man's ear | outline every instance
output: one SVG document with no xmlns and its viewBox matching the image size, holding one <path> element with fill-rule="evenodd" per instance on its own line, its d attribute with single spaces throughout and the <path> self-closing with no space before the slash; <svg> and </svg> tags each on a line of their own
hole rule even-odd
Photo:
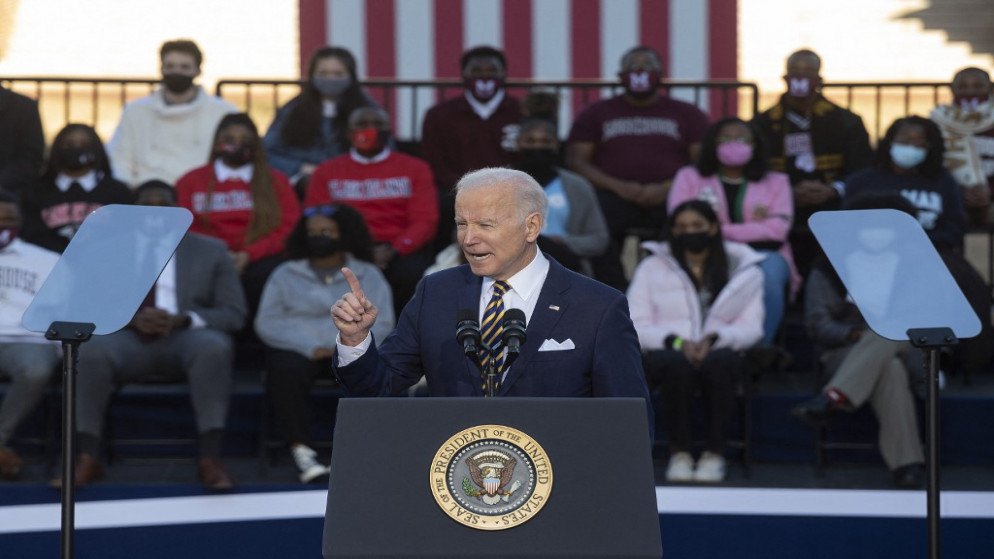
<svg viewBox="0 0 994 559">
<path fill-rule="evenodd" d="M 526 238 L 528 242 L 535 242 L 541 233 L 544 223 L 541 213 L 535 212 L 528 215 L 525 220 L 525 224 L 527 233 Z"/>
</svg>

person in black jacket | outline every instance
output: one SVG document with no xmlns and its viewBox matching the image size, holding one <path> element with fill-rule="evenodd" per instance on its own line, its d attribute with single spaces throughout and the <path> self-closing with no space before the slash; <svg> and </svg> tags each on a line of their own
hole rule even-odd
<svg viewBox="0 0 994 559">
<path fill-rule="evenodd" d="M 0 86 L 0 188 L 15 193 L 25 189 L 33 183 L 42 164 L 44 145 L 44 137 L 37 103 L 31 99 Z"/>
<path fill-rule="evenodd" d="M 858 115 L 829 101 L 822 95 L 821 58 L 811 50 L 798 50 L 788 57 L 784 79 L 789 89 L 777 104 L 756 117 L 753 122 L 769 147 L 770 169 L 789 174 L 795 207 L 793 227 L 789 240 L 799 272 L 805 277 L 815 255 L 820 254 L 820 249 L 807 227 L 807 217 L 818 211 L 839 209 L 845 190 L 845 177 L 872 164 L 873 153 L 865 126 Z"/>
<path fill-rule="evenodd" d="M 102 142 L 93 128 L 82 124 L 69 124 L 56 135 L 50 155 L 40 179 L 34 187 L 25 191 L 23 199 L 24 213 L 23 237 L 28 241 L 57 252 L 63 252 L 87 215 L 104 205 L 113 204 L 132 204 L 134 195 L 125 184 L 113 178 Z"/>
</svg>

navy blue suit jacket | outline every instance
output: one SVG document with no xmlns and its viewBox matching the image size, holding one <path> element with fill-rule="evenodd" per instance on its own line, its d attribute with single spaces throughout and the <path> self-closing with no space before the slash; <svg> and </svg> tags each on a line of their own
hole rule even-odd
<svg viewBox="0 0 994 559">
<path fill-rule="evenodd" d="M 568 270 L 550 258 L 550 268 L 526 332 L 526 343 L 498 389 L 501 396 L 560 397 L 637 397 L 645 399 L 651 431 L 652 414 L 637 335 L 629 315 L 627 298 L 617 290 Z M 384 396 L 398 394 L 425 376 L 431 396 L 483 396 L 480 371 L 465 355 L 455 336 L 456 315 L 460 309 L 478 310 L 483 278 L 472 273 L 468 264 L 429 275 L 420 282 L 415 295 L 402 312 L 396 328 L 377 349 L 374 345 L 359 359 L 345 367 L 335 367 L 339 380 L 350 394 L 361 396 Z M 539 348 L 548 338 L 560 343 L 570 339 L 576 349 L 538 352 Z"/>
</svg>

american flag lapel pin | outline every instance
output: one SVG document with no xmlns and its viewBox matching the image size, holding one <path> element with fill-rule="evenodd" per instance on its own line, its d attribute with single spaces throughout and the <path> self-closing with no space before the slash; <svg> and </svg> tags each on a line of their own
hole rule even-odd
<svg viewBox="0 0 994 559">
<path fill-rule="evenodd" d="M 557 305 L 549 305 L 549 309 L 555 311 L 559 311 L 560 307 Z"/>
</svg>

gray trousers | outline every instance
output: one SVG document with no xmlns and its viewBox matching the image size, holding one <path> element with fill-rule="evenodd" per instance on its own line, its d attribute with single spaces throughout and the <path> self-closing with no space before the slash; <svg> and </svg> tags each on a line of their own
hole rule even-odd
<svg viewBox="0 0 994 559">
<path fill-rule="evenodd" d="M 133 330 L 127 328 L 118 332 L 102 336 L 96 336 L 80 346 L 77 383 L 77 431 L 98 438 L 102 435 L 107 405 L 116 385 L 150 379 L 188 380 L 199 433 L 224 428 L 229 405 L 233 370 L 233 342 L 229 335 L 216 330 L 206 329 L 193 329 L 177 331 L 166 337 L 149 342 L 143 342 Z"/>
<path fill-rule="evenodd" d="M 10 379 L 11 383 L 0 406 L 0 447 L 6 446 L 20 422 L 38 405 L 44 395 L 46 387 L 55 371 L 60 358 L 56 348 L 50 343 L 0 343 L 0 378 Z"/>
<path fill-rule="evenodd" d="M 905 465 L 924 462 L 913 396 L 909 381 L 909 367 L 923 368 L 920 351 L 906 342 L 892 341 L 866 330 L 857 342 L 842 356 L 837 369 L 825 388 L 833 387 L 845 394 L 853 408 L 858 408 L 869 402 L 879 422 L 879 448 L 887 467 L 892 470 Z"/>
</svg>

